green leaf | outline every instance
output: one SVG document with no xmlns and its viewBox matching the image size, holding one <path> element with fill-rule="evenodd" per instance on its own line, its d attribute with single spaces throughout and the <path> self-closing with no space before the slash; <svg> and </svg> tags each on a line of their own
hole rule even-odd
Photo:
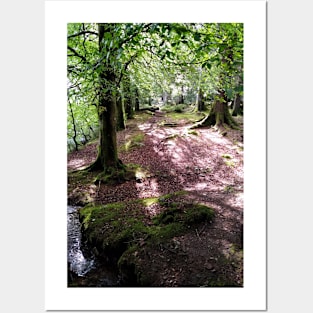
<svg viewBox="0 0 313 313">
<path fill-rule="evenodd" d="M 226 94 L 228 99 L 232 99 L 233 95 L 233 90 L 229 88 L 227 89 L 226 90 Z"/>
<path fill-rule="evenodd" d="M 194 40 L 196 41 L 200 41 L 201 39 L 201 37 L 199 33 L 195 33 L 194 36 Z"/>
<path fill-rule="evenodd" d="M 172 54 L 168 49 L 166 52 L 166 56 L 171 59 L 171 54 Z"/>
</svg>

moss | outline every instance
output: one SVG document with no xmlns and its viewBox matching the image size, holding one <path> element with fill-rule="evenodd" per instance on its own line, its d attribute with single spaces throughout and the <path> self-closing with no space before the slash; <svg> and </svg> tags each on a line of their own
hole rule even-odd
<svg viewBox="0 0 313 313">
<path fill-rule="evenodd" d="M 129 138 L 127 140 L 123 145 L 119 147 L 119 151 L 126 151 L 126 152 L 139 146 L 143 146 L 144 144 L 145 134 L 142 132 L 136 132 Z"/>
<path fill-rule="evenodd" d="M 118 159 L 115 166 L 106 167 L 103 171 L 98 171 L 98 174 L 94 177 L 93 182 L 94 184 L 98 185 L 100 182 L 106 184 L 112 184 L 121 183 L 125 181 L 125 177 L 126 177 L 128 173 L 127 172 L 128 170 L 126 166 L 119 160 Z M 92 164 L 91 167 L 93 166 Z"/>
<path fill-rule="evenodd" d="M 205 221 L 209 221 L 213 219 L 214 215 L 214 210 L 211 208 L 201 204 L 194 204 L 192 203 L 188 204 L 184 204 L 173 202 L 175 203 L 169 203 L 165 205 L 169 207 L 154 218 L 154 224 L 158 225 L 161 224 L 166 224 L 179 222 L 186 225 L 190 225 L 201 222 Z"/>
<path fill-rule="evenodd" d="M 185 211 L 185 217 L 184 221 L 187 225 L 191 225 L 197 223 L 205 221 L 211 221 L 214 217 L 214 210 L 211 208 L 201 204 L 193 204 L 189 209 Z"/>
<path fill-rule="evenodd" d="M 197 131 L 193 130 L 189 129 L 191 130 L 188 130 L 188 134 L 196 136 L 199 136 L 199 133 Z"/>
<path fill-rule="evenodd" d="M 182 211 L 177 208 L 175 203 L 172 203 L 171 206 L 153 218 L 153 221 L 155 225 L 166 224 L 173 223 L 181 220 L 180 217 L 180 212 Z M 170 204 L 165 204 L 166 206 Z"/>
<path fill-rule="evenodd" d="M 224 187 L 224 191 L 228 193 L 232 193 L 234 190 L 233 186 L 229 185 L 228 185 Z"/>
<path fill-rule="evenodd" d="M 158 202 L 159 198 L 158 197 L 155 197 L 151 198 L 147 198 L 138 200 L 143 204 L 143 205 L 147 207 L 152 205 Z"/>
<path fill-rule="evenodd" d="M 144 251 L 142 247 L 147 246 L 153 249 L 158 245 L 163 243 L 178 235 L 182 234 L 187 231 L 193 224 L 211 220 L 214 215 L 214 211 L 205 205 L 185 202 L 179 197 L 186 193 L 183 191 L 174 193 L 163 196 L 122 202 L 118 202 L 105 205 L 89 205 L 79 210 L 83 233 L 91 249 L 95 248 L 99 252 L 99 256 L 108 257 L 122 272 L 125 277 L 125 280 L 132 284 L 136 281 L 141 285 L 148 285 L 149 277 L 145 277 L 143 273 L 139 272 L 140 267 L 136 262 L 136 256 Z M 147 223 L 147 218 L 143 213 L 143 208 L 158 203 L 165 209 L 152 219 L 153 223 Z M 173 201 L 177 196 L 180 202 Z"/>
<path fill-rule="evenodd" d="M 92 184 L 95 174 L 84 170 L 80 170 L 76 171 L 68 172 L 68 179 L 69 185 L 67 186 L 71 186 L 71 189 L 75 189 L 74 186 L 81 185 L 87 185 Z M 67 191 L 71 191 L 70 189 Z"/>
<path fill-rule="evenodd" d="M 234 161 L 226 160 L 225 159 L 225 164 L 230 167 L 234 167 L 235 166 L 235 162 Z"/>
<path fill-rule="evenodd" d="M 232 156 L 228 154 L 223 154 L 222 157 L 226 159 L 232 159 Z"/>
</svg>

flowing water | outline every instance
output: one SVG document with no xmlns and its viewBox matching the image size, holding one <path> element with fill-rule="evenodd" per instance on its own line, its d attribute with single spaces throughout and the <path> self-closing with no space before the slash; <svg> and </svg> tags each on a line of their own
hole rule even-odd
<svg viewBox="0 0 313 313">
<path fill-rule="evenodd" d="M 78 207 L 68 206 L 67 209 L 67 224 L 68 246 L 68 270 L 76 275 L 70 275 L 71 279 L 70 284 L 71 286 L 90 287 L 98 287 L 119 286 L 119 278 L 116 269 L 102 263 L 94 257 L 82 240 L 81 225 L 79 219 Z"/>
<path fill-rule="evenodd" d="M 67 211 L 67 221 L 68 243 L 68 263 L 71 271 L 80 276 L 84 276 L 94 267 L 95 261 L 94 257 L 91 254 L 87 255 L 86 247 L 83 247 L 82 240 L 81 229 L 81 225 L 80 225 L 78 212 L 76 207 L 68 206 Z"/>
</svg>

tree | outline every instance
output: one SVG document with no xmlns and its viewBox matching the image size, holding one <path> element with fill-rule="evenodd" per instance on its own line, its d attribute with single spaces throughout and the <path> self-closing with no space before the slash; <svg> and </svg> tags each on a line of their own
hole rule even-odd
<svg viewBox="0 0 313 313">
<path fill-rule="evenodd" d="M 121 115 L 123 111 L 119 94 L 119 89 L 123 76 L 127 79 L 126 70 L 136 53 L 132 54 L 133 47 L 138 45 L 138 41 L 135 40 L 147 26 L 143 24 L 136 25 L 132 24 L 108 24 L 98 23 L 98 34 L 94 31 L 86 30 L 84 24 L 81 30 L 78 25 L 68 27 L 76 33 L 68 35 L 68 39 L 72 38 L 76 38 L 76 50 L 70 44 L 67 49 L 72 53 L 68 56 L 73 56 L 79 59 L 79 64 L 75 63 L 72 67 L 68 66 L 69 72 L 77 73 L 78 68 L 80 72 L 76 75 L 80 78 L 84 74 L 86 79 L 90 70 L 93 74 L 92 79 L 96 86 L 98 123 L 99 125 L 99 140 L 97 157 L 94 163 L 89 166 L 86 170 L 93 171 L 100 171 L 99 180 L 109 174 L 113 177 L 122 178 L 124 170 L 124 166 L 118 158 L 117 149 L 116 134 L 117 126 L 117 111 Z M 87 47 L 86 36 L 81 41 L 80 36 L 87 34 L 98 35 L 98 53 L 88 48 L 94 48 L 94 44 Z M 127 43 L 129 47 L 126 53 L 122 47 Z"/>
<path fill-rule="evenodd" d="M 237 71 L 243 61 L 242 59 L 243 41 L 243 31 L 242 24 L 207 24 L 204 28 L 199 38 L 203 37 L 206 38 L 212 42 L 211 47 L 213 50 L 210 58 L 205 62 L 202 65 L 211 69 L 213 63 L 217 62 L 217 80 L 214 101 L 209 114 L 201 121 L 193 127 L 208 126 L 224 127 L 226 124 L 232 128 L 236 128 L 237 124 L 232 117 L 229 111 L 227 101 L 227 89 L 231 88 L 233 75 L 238 75 Z"/>
<path fill-rule="evenodd" d="M 96 160 L 89 168 L 89 170 L 97 170 L 101 171 L 105 174 L 113 174 L 117 172 L 121 169 L 123 169 L 123 164 L 118 158 L 117 152 L 116 131 L 117 126 L 116 123 L 116 106 L 117 98 L 116 77 L 114 70 L 114 68 L 110 62 L 107 62 L 105 67 L 102 63 L 99 70 L 99 99 L 98 106 L 99 128 L 99 141 L 98 152 Z M 109 47 L 113 48 L 113 44 L 112 28 L 114 28 L 114 24 L 98 24 L 99 44 L 99 49 L 100 55 L 107 57 L 110 53 L 114 53 L 114 49 L 106 49 L 104 38 L 112 38 Z"/>
<path fill-rule="evenodd" d="M 123 101 L 122 94 L 120 91 L 117 97 L 116 104 L 117 104 L 116 108 L 117 110 L 117 114 L 116 119 L 117 117 L 117 122 L 116 129 L 117 131 L 122 130 L 126 128 L 125 119 L 126 119 L 125 114 L 124 104 Z"/>
<path fill-rule="evenodd" d="M 118 158 L 116 138 L 116 130 L 125 128 L 125 118 L 132 118 L 134 111 L 139 109 L 139 102 L 151 102 L 152 98 L 161 99 L 166 103 L 174 97 L 181 103 L 196 103 L 199 111 L 204 110 L 204 98 L 209 96 L 213 101 L 210 112 L 197 126 L 206 125 L 222 126 L 226 124 L 232 127 L 236 126 L 228 109 L 227 102 L 230 91 L 234 100 L 243 95 L 242 85 L 243 57 L 243 24 L 177 24 L 146 24 L 142 23 L 108 24 L 68 24 L 68 39 L 69 123 L 71 136 L 88 138 L 88 131 L 94 127 L 96 115 L 99 129 L 99 140 L 97 160 L 87 169 L 101 171 L 104 175 L 123 172 L 124 166 Z M 92 109 L 96 109 L 96 113 Z"/>
</svg>

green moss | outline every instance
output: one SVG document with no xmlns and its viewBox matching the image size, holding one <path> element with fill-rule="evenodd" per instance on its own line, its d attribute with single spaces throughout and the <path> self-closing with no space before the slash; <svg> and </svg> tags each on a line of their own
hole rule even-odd
<svg viewBox="0 0 313 313">
<path fill-rule="evenodd" d="M 230 167 L 234 167 L 235 166 L 235 162 L 233 161 L 225 160 L 225 164 Z"/>
<path fill-rule="evenodd" d="M 196 121 L 200 118 L 199 117 L 198 113 L 184 112 L 181 113 L 177 112 L 170 112 L 172 113 L 167 113 L 167 117 L 174 121 L 182 120 L 186 120 L 186 122 L 190 122 L 191 123 Z"/>
<path fill-rule="evenodd" d="M 158 244 L 167 240 L 182 233 L 185 229 L 183 224 L 179 222 L 170 222 L 172 223 L 165 224 L 161 224 L 149 227 L 149 240 L 148 244 Z"/>
<path fill-rule="evenodd" d="M 97 185 L 100 182 L 106 184 L 115 184 L 124 182 L 127 175 L 127 170 L 124 166 L 119 168 L 111 167 L 110 167 L 96 175 L 97 176 L 93 179 L 93 183 Z"/>
<path fill-rule="evenodd" d="M 105 205 L 90 205 L 83 208 L 79 211 L 83 232 L 91 248 L 96 248 L 100 255 L 109 256 L 117 263 L 121 271 L 127 276 L 129 281 L 135 280 L 143 285 L 148 284 L 148 278 L 138 271 L 139 266 L 136 262 L 136 255 L 142 253 L 142 247 L 147 246 L 153 249 L 160 244 L 166 242 L 172 238 L 185 232 L 194 224 L 212 220 L 214 213 L 212 209 L 202 204 L 188 203 L 184 202 L 181 197 L 186 191 L 182 191 L 165 195 L 160 197 L 156 197 L 122 202 L 118 202 Z M 153 223 L 147 223 L 147 216 L 144 215 L 144 208 L 158 202 L 164 209 L 163 211 L 152 219 Z"/>
<path fill-rule="evenodd" d="M 212 220 L 214 216 L 214 210 L 211 208 L 201 204 L 183 204 L 174 202 L 167 204 L 168 208 L 154 218 L 154 223 L 155 225 L 175 223 L 179 222 L 185 225 L 189 225 L 189 226 L 193 224 Z"/>
<path fill-rule="evenodd" d="M 211 208 L 201 204 L 193 204 L 189 209 L 185 211 L 185 217 L 184 221 L 187 225 L 191 225 L 197 223 L 205 221 L 211 221 L 214 217 L 214 210 Z"/>
<path fill-rule="evenodd" d="M 138 200 L 143 204 L 143 205 L 147 207 L 152 205 L 158 202 L 159 198 L 158 197 L 155 197 L 151 198 L 147 198 Z"/>
<path fill-rule="evenodd" d="M 153 218 L 153 221 L 155 225 L 166 224 L 173 223 L 179 221 L 180 210 L 176 208 L 174 204 L 172 204 L 171 207 L 170 207 L 159 214 Z"/>
<path fill-rule="evenodd" d="M 144 144 L 145 134 L 142 132 L 136 132 L 129 138 L 127 140 L 123 145 L 119 147 L 119 151 L 126 151 L 126 152 L 137 147 L 145 145 Z"/>
<path fill-rule="evenodd" d="M 196 136 L 200 135 L 199 134 L 197 131 L 193 130 L 188 130 L 188 134 Z"/>
<path fill-rule="evenodd" d="M 233 186 L 229 185 L 228 185 L 224 187 L 224 191 L 230 193 L 232 193 L 234 190 Z"/>
</svg>

